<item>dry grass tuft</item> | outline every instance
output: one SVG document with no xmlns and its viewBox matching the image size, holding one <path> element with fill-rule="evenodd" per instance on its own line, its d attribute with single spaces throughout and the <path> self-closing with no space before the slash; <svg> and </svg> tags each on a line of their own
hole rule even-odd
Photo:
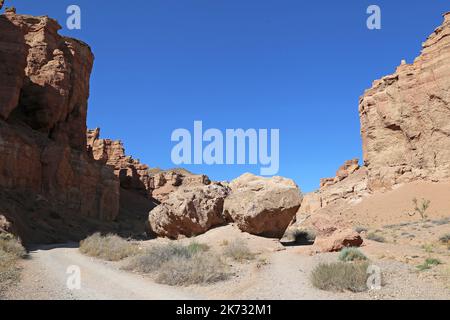
<svg viewBox="0 0 450 320">
<path fill-rule="evenodd" d="M 8 234 L 0 234 L 0 298 L 4 295 L 7 289 L 11 287 L 14 284 L 19 281 L 20 277 L 20 269 L 17 264 L 18 260 L 26 257 L 26 251 L 23 247 L 18 240 L 17 240 L 12 236 Z"/>
<path fill-rule="evenodd" d="M 120 237 L 116 235 L 110 234 L 103 236 L 99 233 L 95 233 L 80 242 L 80 246 L 79 248 L 80 252 L 89 256 L 95 257 L 110 261 L 117 261 L 135 255 L 140 251 L 137 245 Z"/>
<path fill-rule="evenodd" d="M 347 290 L 354 292 L 362 292 L 368 290 L 367 283 L 368 276 L 367 271 L 369 265 L 367 262 L 353 263 L 336 262 L 328 264 L 324 263 L 319 264 L 313 271 L 311 275 L 311 281 L 314 287 L 322 290 L 331 291 L 338 291 L 342 292 Z"/>
<path fill-rule="evenodd" d="M 244 241 L 240 240 L 235 240 L 233 241 L 228 243 L 228 245 L 224 248 L 223 252 L 224 256 L 231 258 L 236 261 L 252 260 L 255 258 L 255 254 L 251 252 L 247 245 Z"/>
<path fill-rule="evenodd" d="M 218 256 L 213 254 L 199 254 L 197 253 L 187 259 L 182 257 L 176 257 L 168 261 L 162 265 L 159 273 L 156 279 L 157 282 L 174 286 L 182 286 L 196 284 L 206 284 L 226 280 L 229 276 L 226 266 Z"/>
<path fill-rule="evenodd" d="M 227 267 L 220 257 L 212 253 L 207 252 L 210 248 L 206 245 L 194 242 L 186 246 L 179 244 L 175 244 L 161 245 L 150 248 L 145 252 L 131 259 L 127 266 L 124 269 L 142 273 L 157 273 L 156 281 L 160 283 L 176 286 L 180 286 L 196 284 L 204 284 L 211 283 L 227 279 L 230 275 L 227 271 Z"/>
<path fill-rule="evenodd" d="M 344 262 L 363 261 L 368 260 L 368 259 L 358 248 L 352 247 L 348 247 L 342 249 L 339 255 L 339 260 Z"/>
</svg>

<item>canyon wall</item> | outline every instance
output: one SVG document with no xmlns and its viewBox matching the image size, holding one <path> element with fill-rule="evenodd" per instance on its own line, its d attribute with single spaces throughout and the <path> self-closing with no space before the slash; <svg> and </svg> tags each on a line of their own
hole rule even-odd
<svg viewBox="0 0 450 320">
<path fill-rule="evenodd" d="M 368 170 L 368 180 L 370 189 L 374 190 L 393 187 L 393 185 L 418 179 L 437 181 L 450 178 L 450 13 L 444 14 L 444 23 L 433 32 L 423 44 L 421 54 L 411 65 L 403 61 L 394 73 L 374 82 L 372 88 L 366 91 L 360 100 L 359 110 L 361 121 L 361 131 L 363 142 L 364 163 Z"/>
<path fill-rule="evenodd" d="M 297 220 L 302 220 L 302 215 L 310 214 L 334 204 L 333 210 L 338 210 L 340 204 L 356 202 L 375 191 L 386 191 L 397 185 L 417 180 L 442 181 L 450 179 L 450 13 L 445 13 L 443 24 L 434 31 L 423 44 L 421 53 L 411 65 L 403 61 L 394 74 L 386 76 L 379 80 L 374 81 L 373 86 L 364 93 L 359 102 L 359 109 L 364 162 L 360 168 L 357 159 L 348 161 L 337 170 L 336 177 L 321 179 L 319 191 L 305 195 Z"/>
<path fill-rule="evenodd" d="M 12 9 L 0 16 L 0 207 L 0 214 L 10 222 L 25 241 L 42 241 L 75 238 L 76 226 L 70 226 L 84 220 L 114 221 L 119 213 L 119 182 L 110 168 L 91 158 L 86 150 L 86 120 L 89 91 L 89 80 L 94 58 L 89 46 L 77 40 L 60 36 L 57 31 L 61 28 L 56 21 L 47 17 L 36 17 L 16 14 Z"/>
</svg>

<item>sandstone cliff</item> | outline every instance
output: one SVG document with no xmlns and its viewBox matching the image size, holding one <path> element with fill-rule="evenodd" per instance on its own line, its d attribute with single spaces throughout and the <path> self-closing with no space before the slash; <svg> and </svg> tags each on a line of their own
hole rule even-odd
<svg viewBox="0 0 450 320">
<path fill-rule="evenodd" d="M 298 214 L 309 214 L 333 204 L 356 201 L 375 191 L 390 190 L 393 186 L 417 180 L 442 181 L 450 179 L 450 12 L 444 15 L 444 22 L 423 42 L 421 55 L 411 64 L 402 63 L 394 73 L 374 82 L 372 88 L 368 89 L 360 99 L 359 108 L 363 146 L 364 165 L 360 168 L 357 160 L 348 161 L 336 172 L 336 177 L 321 179 L 320 190 L 306 195 Z"/>
<path fill-rule="evenodd" d="M 393 185 L 418 179 L 438 181 L 450 178 L 450 12 L 444 15 L 444 23 L 434 31 L 424 43 L 421 55 L 411 64 L 407 64 L 403 61 L 394 74 L 385 77 L 374 82 L 372 88 L 366 91 L 360 100 L 359 110 L 361 121 L 361 131 L 363 142 L 364 163 L 368 170 L 369 182 L 370 189 L 389 188 Z"/>
<path fill-rule="evenodd" d="M 89 94 L 89 78 L 93 63 L 93 56 L 89 47 L 80 41 L 61 36 L 57 33 L 60 27 L 56 21 L 47 17 L 37 17 L 15 14 L 14 10 L 8 10 L 4 15 L 0 15 L 0 199 L 0 214 L 10 222 L 25 241 L 43 242 L 76 238 L 80 233 L 79 226 L 91 219 L 97 221 L 111 221 L 117 219 L 119 212 L 119 182 L 111 169 L 90 157 L 86 150 L 86 125 L 87 101 Z"/>
</svg>

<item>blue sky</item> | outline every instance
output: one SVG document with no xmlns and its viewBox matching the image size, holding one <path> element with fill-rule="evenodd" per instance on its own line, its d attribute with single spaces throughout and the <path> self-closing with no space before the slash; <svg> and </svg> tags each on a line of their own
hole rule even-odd
<svg viewBox="0 0 450 320">
<path fill-rule="evenodd" d="M 393 72 L 403 58 L 409 63 L 420 53 L 421 44 L 442 21 L 442 14 L 450 9 L 449 1 L 431 0 L 371 0 L 326 1 L 274 0 L 133 0 L 128 1 L 84 0 L 6 0 L 7 5 L 14 5 L 20 13 L 39 15 L 46 14 L 57 19 L 63 27 L 62 34 L 78 38 L 90 44 L 96 57 L 91 83 L 88 122 L 89 127 L 102 127 L 102 137 L 123 140 L 127 152 L 152 167 L 171 168 L 172 131 L 178 128 L 192 129 L 194 120 L 201 120 L 205 128 L 231 129 L 236 128 L 280 128 L 280 175 L 293 178 L 305 192 L 317 189 L 321 177 L 333 176 L 336 170 L 345 160 L 362 156 L 358 107 L 359 96 L 371 85 L 372 81 Z M 196 173 L 204 173 L 216 180 L 232 179 L 245 172 L 259 173 L 259 166 L 221 166 L 193 165 L 185 167 Z M 66 9 L 69 4 L 78 4 L 82 11 L 82 29 L 70 31 L 65 28 Z M 369 30 L 366 26 L 366 8 L 372 4 L 380 5 L 382 12 L 382 30 Z"/>
</svg>

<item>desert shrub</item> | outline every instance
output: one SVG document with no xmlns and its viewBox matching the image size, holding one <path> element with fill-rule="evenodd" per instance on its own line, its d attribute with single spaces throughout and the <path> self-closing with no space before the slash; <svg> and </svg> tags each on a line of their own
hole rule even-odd
<svg viewBox="0 0 450 320">
<path fill-rule="evenodd" d="M 357 248 L 353 247 L 348 247 L 342 249 L 339 255 L 339 260 L 344 262 L 357 261 L 361 261 L 368 260 L 366 256 Z"/>
<path fill-rule="evenodd" d="M 450 233 L 448 234 L 446 234 L 440 237 L 439 240 L 441 243 L 446 244 L 450 244 Z"/>
<path fill-rule="evenodd" d="M 367 239 L 378 242 L 382 243 L 386 241 L 384 237 L 376 233 L 372 232 L 367 235 Z"/>
<path fill-rule="evenodd" d="M 2 238 L 0 238 L 0 251 L 2 251 L 5 253 L 10 254 L 18 258 L 24 258 L 26 255 L 26 251 L 19 241 L 17 240 L 13 237 L 6 236 L 2 236 Z"/>
<path fill-rule="evenodd" d="M 413 215 L 419 214 L 420 215 L 422 220 L 424 220 L 428 217 L 426 212 L 428 209 L 431 203 L 431 201 L 430 200 L 422 199 L 420 203 L 419 202 L 417 198 L 415 198 L 412 200 L 414 207 L 414 211 L 411 213 L 408 214 L 411 216 L 415 216 Z"/>
<path fill-rule="evenodd" d="M 194 242 L 186 246 L 179 244 L 168 244 L 155 246 L 147 250 L 143 253 L 132 258 L 123 269 L 144 273 L 156 273 L 156 281 L 160 283 L 171 285 L 181 285 L 202 284 L 225 280 L 229 275 L 226 269 L 226 266 L 219 257 L 215 254 L 207 252 L 210 246 Z"/>
<path fill-rule="evenodd" d="M 185 246 L 178 244 L 167 244 L 165 245 L 158 245 L 150 248 L 143 253 L 133 257 L 125 268 L 126 269 L 135 271 L 143 273 L 150 273 L 159 270 L 163 264 L 173 259 L 177 258 L 190 259 L 194 253 L 203 252 L 203 251 L 197 249 L 193 249 L 194 247 Z"/>
<path fill-rule="evenodd" d="M 3 233 L 0 236 L 0 297 L 2 297 L 7 289 L 13 284 L 19 280 L 20 276 L 20 269 L 17 264 L 18 260 L 26 257 L 26 252 L 25 250 L 18 240 L 15 239 L 12 235 Z"/>
<path fill-rule="evenodd" d="M 358 233 L 367 232 L 368 230 L 368 228 L 361 226 L 356 226 L 355 228 L 354 226 L 354 231 Z"/>
<path fill-rule="evenodd" d="M 445 225 L 450 223 L 450 218 L 446 217 L 447 218 L 444 218 L 437 220 L 432 221 L 432 223 L 439 226 L 440 225 Z"/>
<path fill-rule="evenodd" d="M 139 252 L 139 248 L 136 244 L 126 240 L 116 235 L 110 234 L 103 236 L 99 233 L 95 233 L 80 242 L 80 246 L 79 248 L 80 252 L 89 256 L 95 257 L 110 261 L 117 261 L 135 255 Z"/>
<path fill-rule="evenodd" d="M 439 259 L 433 258 L 427 258 L 423 264 L 416 266 L 419 270 L 419 271 L 423 271 L 426 270 L 431 269 L 432 266 L 440 265 L 442 263 Z"/>
<path fill-rule="evenodd" d="M 206 244 L 200 243 L 193 241 L 195 242 L 190 243 L 187 248 L 188 250 L 189 251 L 194 254 L 200 252 L 204 252 L 209 251 L 210 247 Z"/>
<path fill-rule="evenodd" d="M 287 237 L 291 239 L 296 243 L 294 244 L 304 245 L 308 245 L 313 244 L 316 238 L 316 233 L 312 231 L 308 230 L 295 229 L 288 232 Z"/>
<path fill-rule="evenodd" d="M 343 291 L 362 292 L 368 290 L 367 283 L 368 276 L 367 270 L 369 265 L 367 262 L 363 262 L 351 264 L 342 262 L 337 262 L 335 263 L 322 263 L 317 266 L 311 274 L 311 282 L 313 286 L 319 289 L 329 291 Z"/>
<path fill-rule="evenodd" d="M 223 253 L 225 256 L 231 258 L 236 261 L 252 260 L 255 256 L 250 250 L 245 242 L 241 240 L 235 240 L 231 242 L 224 248 Z"/>
<path fill-rule="evenodd" d="M 197 253 L 188 258 L 179 256 L 169 260 L 162 265 L 156 279 L 157 282 L 174 286 L 182 286 L 196 284 L 203 284 L 212 283 L 225 280 L 229 277 L 226 266 L 218 256 L 214 254 L 207 254 L 203 253 Z"/>
</svg>

